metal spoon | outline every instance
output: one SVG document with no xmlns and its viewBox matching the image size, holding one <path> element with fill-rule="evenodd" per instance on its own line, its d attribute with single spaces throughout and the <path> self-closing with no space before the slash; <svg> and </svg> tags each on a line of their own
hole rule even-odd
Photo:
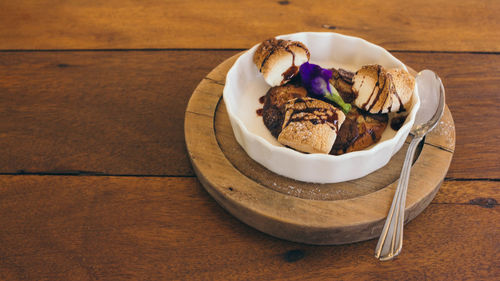
<svg viewBox="0 0 500 281">
<path fill-rule="evenodd" d="M 421 106 L 416 116 L 415 122 L 410 134 L 413 138 L 409 145 L 404 162 L 399 181 L 390 210 L 380 237 L 375 250 L 375 257 L 383 261 L 392 259 L 400 253 L 402 248 L 404 217 L 405 207 L 409 176 L 416 148 L 425 135 L 435 127 L 443 114 L 445 102 L 445 91 L 441 80 L 432 70 L 424 70 L 417 74 L 416 79 Z"/>
</svg>

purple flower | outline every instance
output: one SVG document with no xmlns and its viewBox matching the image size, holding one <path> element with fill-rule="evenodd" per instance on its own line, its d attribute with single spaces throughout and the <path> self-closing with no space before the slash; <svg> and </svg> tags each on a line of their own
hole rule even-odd
<svg viewBox="0 0 500 281">
<path fill-rule="evenodd" d="M 334 102 L 342 108 L 345 113 L 349 112 L 351 105 L 344 102 L 333 85 L 331 85 L 329 81 L 333 75 L 331 70 L 321 68 L 319 65 L 313 64 L 306 62 L 300 66 L 299 72 L 303 86 L 304 86 L 310 95 L 318 97 L 323 97 L 329 100 Z"/>
<path fill-rule="evenodd" d="M 329 81 L 332 77 L 332 71 L 322 68 L 318 65 L 307 62 L 300 66 L 299 73 L 300 71 L 301 80 L 304 86 L 309 92 L 310 94 L 318 96 L 323 96 L 331 91 Z"/>
</svg>

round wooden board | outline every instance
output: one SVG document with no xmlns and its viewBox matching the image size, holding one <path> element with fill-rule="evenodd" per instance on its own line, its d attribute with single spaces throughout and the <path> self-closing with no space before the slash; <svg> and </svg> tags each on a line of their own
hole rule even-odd
<svg viewBox="0 0 500 281">
<path fill-rule="evenodd" d="M 248 157 L 235 140 L 222 99 L 222 95 L 226 74 L 239 54 L 228 59 L 218 66 L 203 79 L 193 93 L 186 110 L 185 121 L 185 136 L 187 148 L 193 167 L 200 181 L 208 192 L 218 203 L 232 214 L 247 224 L 273 236 L 297 242 L 312 244 L 341 244 L 367 240 L 379 236 L 390 207 L 406 150 L 407 144 L 397 153 L 385 167 L 361 179 L 335 184 L 315 184 L 296 181 L 272 173 Z M 424 210 L 434 197 L 446 174 L 454 152 L 455 142 L 455 126 L 450 112 L 447 107 L 439 125 L 426 138 L 422 145 L 420 154 L 413 166 L 410 177 L 405 210 L 405 221 L 408 222 Z"/>
</svg>

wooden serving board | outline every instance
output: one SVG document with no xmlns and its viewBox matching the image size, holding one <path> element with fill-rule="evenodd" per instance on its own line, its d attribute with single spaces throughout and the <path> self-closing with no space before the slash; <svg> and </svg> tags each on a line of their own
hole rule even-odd
<svg viewBox="0 0 500 281">
<path fill-rule="evenodd" d="M 408 145 L 408 141 L 386 166 L 367 176 L 356 180 L 333 184 L 317 184 L 300 182 L 280 176 L 268 170 L 248 157 L 244 151 L 235 140 L 222 98 L 226 74 L 239 54 L 228 59 L 218 66 L 203 79 L 193 93 L 186 110 L 185 121 L 185 136 L 187 148 L 193 167 L 200 181 L 211 196 L 225 209 L 245 223 L 261 231 L 277 237 L 297 242 L 312 244 L 340 244 L 356 242 L 378 237 L 381 231 L 390 207 Z M 455 142 L 455 126 L 450 112 L 447 106 L 439 125 L 427 136 L 422 144 L 420 153 L 412 168 L 406 203 L 405 216 L 406 223 L 414 218 L 427 207 L 437 192 L 446 174 L 454 152 Z"/>
</svg>

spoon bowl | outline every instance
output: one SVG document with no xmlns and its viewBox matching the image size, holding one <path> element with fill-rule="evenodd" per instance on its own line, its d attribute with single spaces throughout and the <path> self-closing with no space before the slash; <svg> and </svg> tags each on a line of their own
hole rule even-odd
<svg viewBox="0 0 500 281">
<path fill-rule="evenodd" d="M 410 133 L 415 136 L 423 136 L 434 128 L 438 123 L 444 112 L 445 98 L 445 93 L 443 83 L 437 74 L 430 70 L 424 70 L 417 74 L 417 83 L 421 102 L 421 106 L 416 116 L 415 122 Z"/>
</svg>

